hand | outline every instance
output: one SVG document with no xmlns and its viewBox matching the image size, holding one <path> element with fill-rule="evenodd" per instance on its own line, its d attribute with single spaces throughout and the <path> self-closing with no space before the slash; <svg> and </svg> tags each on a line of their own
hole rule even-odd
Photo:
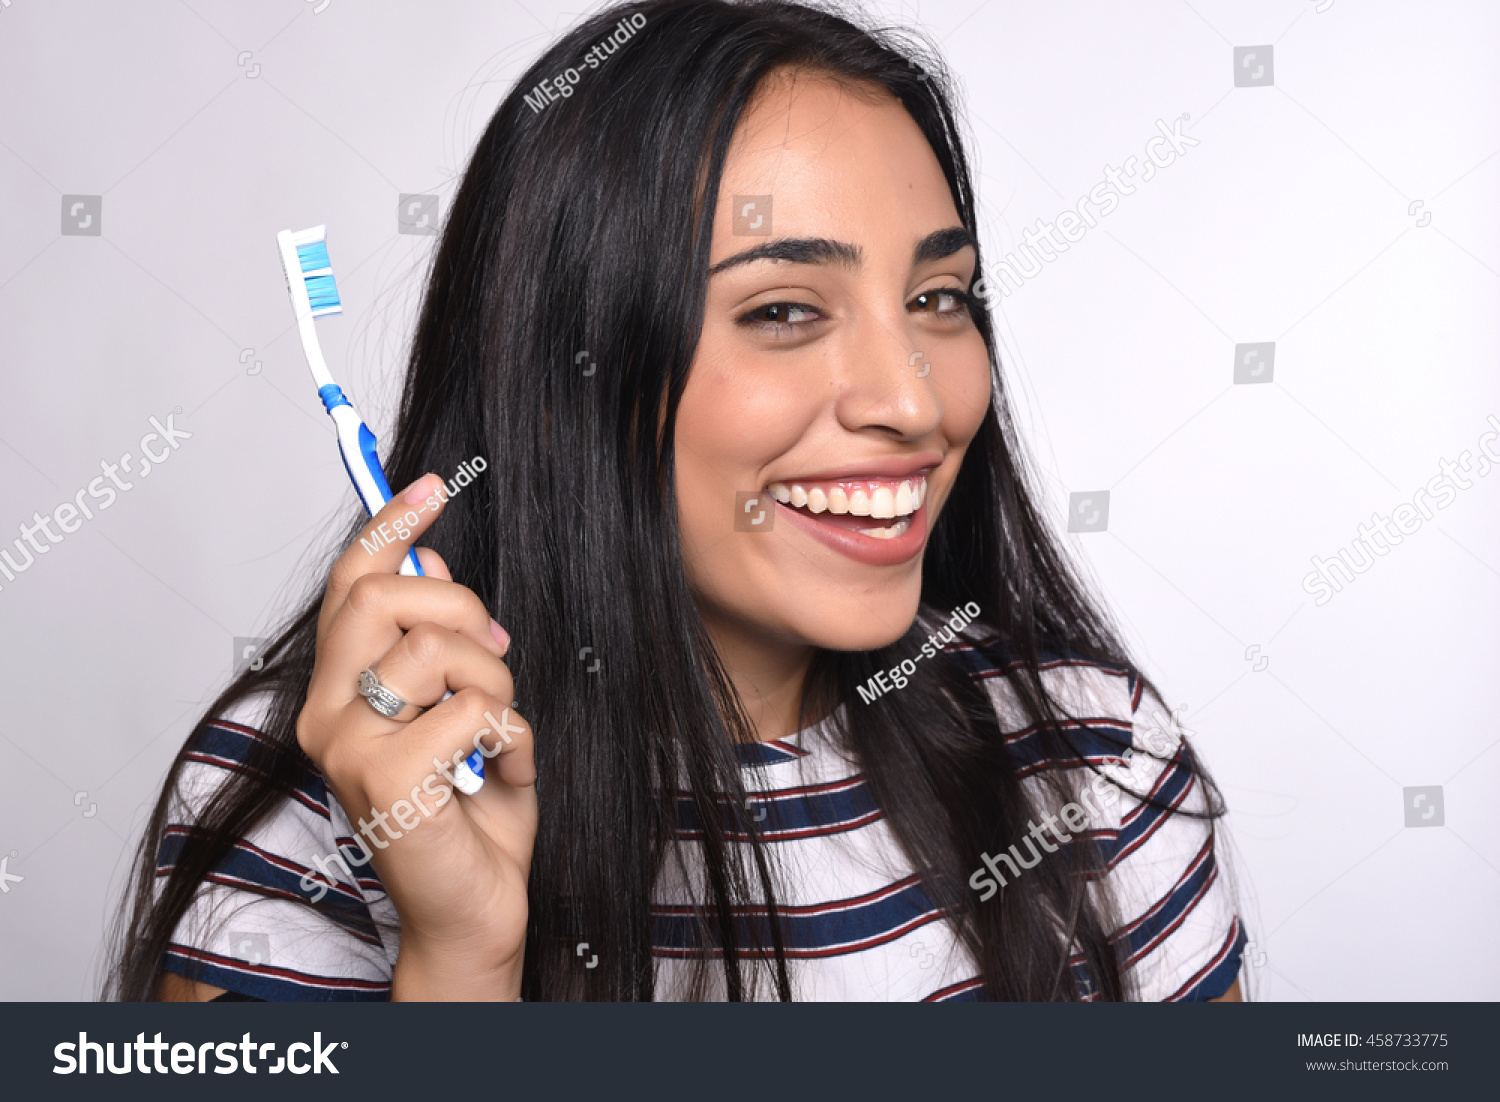
<svg viewBox="0 0 1500 1102">
<path fill-rule="evenodd" d="M 392 999 L 517 999 L 528 914 L 527 885 L 537 823 L 532 731 L 512 710 L 513 683 L 503 659 L 510 640 L 472 591 L 454 582 L 436 552 L 417 549 L 426 578 L 397 574 L 408 549 L 439 513 L 438 477 L 429 473 L 385 506 L 332 568 L 319 619 L 314 670 L 297 726 L 298 742 L 318 767 L 374 855 L 373 864 L 401 919 L 401 940 Z M 372 665 L 382 685 L 410 704 L 392 720 L 379 715 L 357 691 L 359 674 Z M 451 785 L 452 767 L 476 749 L 476 737 L 487 756 L 484 788 L 473 797 L 461 796 Z"/>
</svg>

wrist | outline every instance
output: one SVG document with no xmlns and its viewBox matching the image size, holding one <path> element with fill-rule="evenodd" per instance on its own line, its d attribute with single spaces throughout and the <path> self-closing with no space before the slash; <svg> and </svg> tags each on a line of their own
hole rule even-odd
<svg viewBox="0 0 1500 1102">
<path fill-rule="evenodd" d="M 512 959 L 493 964 L 484 962 L 477 955 L 455 947 L 411 944 L 403 939 L 393 972 L 391 1001 L 518 1001 L 520 997 L 524 954 L 519 953 Z"/>
</svg>

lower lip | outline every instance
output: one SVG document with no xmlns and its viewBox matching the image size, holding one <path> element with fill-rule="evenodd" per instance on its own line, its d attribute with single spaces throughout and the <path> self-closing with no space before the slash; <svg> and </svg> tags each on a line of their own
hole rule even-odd
<svg viewBox="0 0 1500 1102">
<path fill-rule="evenodd" d="M 838 528 L 818 521 L 801 511 L 777 502 L 778 516 L 838 553 L 865 565 L 876 566 L 892 566 L 907 562 L 921 552 L 927 535 L 925 504 L 910 515 L 910 523 L 906 532 L 899 536 L 887 539 L 866 536 L 855 530 Z"/>
</svg>

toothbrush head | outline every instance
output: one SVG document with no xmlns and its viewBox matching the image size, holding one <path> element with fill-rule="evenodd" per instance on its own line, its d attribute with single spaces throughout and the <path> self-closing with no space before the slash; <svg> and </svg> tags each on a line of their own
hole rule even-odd
<svg viewBox="0 0 1500 1102">
<path fill-rule="evenodd" d="M 326 238 L 326 225 L 320 225 L 306 230 L 289 233 L 289 242 L 294 248 L 299 270 L 296 274 L 302 281 L 310 307 L 311 317 L 318 317 L 343 312 L 328 253 Z M 287 272 L 289 286 L 294 273 Z"/>
</svg>

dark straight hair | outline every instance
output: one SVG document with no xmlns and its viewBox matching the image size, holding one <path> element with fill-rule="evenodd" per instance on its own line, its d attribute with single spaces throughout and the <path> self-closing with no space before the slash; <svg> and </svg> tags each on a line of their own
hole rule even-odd
<svg viewBox="0 0 1500 1102">
<path fill-rule="evenodd" d="M 978 237 L 972 182 L 952 104 L 954 85 L 935 56 L 906 34 L 865 29 L 836 12 L 781 1 L 651 0 L 604 9 L 550 47 L 498 106 L 461 181 L 426 283 L 387 473 L 396 487 L 482 454 L 489 469 L 450 503 L 426 540 L 510 631 L 519 708 L 535 726 L 540 818 L 531 871 L 523 996 L 529 1000 L 653 998 L 652 886 L 676 844 L 678 788 L 696 810 L 705 897 L 697 901 L 698 994 L 722 967 L 722 995 L 791 997 L 769 858 L 750 813 L 735 744 L 756 738 L 695 607 L 679 548 L 672 427 L 697 345 L 706 295 L 712 224 L 727 148 L 745 108 L 770 75 L 793 70 L 900 102 L 930 143 L 963 225 Z M 1073 964 L 1087 968 L 1094 998 L 1129 997 L 1106 895 L 1098 895 L 1099 855 L 1085 841 L 1066 846 L 983 905 L 966 885 L 983 852 L 1024 836 L 1034 809 L 986 692 L 953 660 L 930 661 L 903 691 L 855 705 L 856 687 L 919 649 L 927 613 L 898 642 L 870 653 L 819 652 L 804 707 L 813 716 L 848 702 L 833 720 L 933 903 L 946 910 L 994 999 L 1082 999 Z M 1007 660 L 1005 677 L 1045 753 L 1066 762 L 1082 758 L 1063 708 L 1044 691 L 1039 663 L 1058 652 L 1126 669 L 1124 649 L 1035 508 L 1001 382 L 989 316 L 981 299 L 968 303 L 992 359 L 994 397 L 925 551 L 922 602 L 929 614 L 976 602 Z M 152 999 L 172 932 L 216 863 L 279 804 L 310 765 L 294 734 L 313 663 L 323 579 L 266 650 L 263 670 L 241 674 L 210 707 L 198 728 L 260 691 L 272 695 L 257 757 L 207 801 L 169 871 L 156 876 L 156 857 L 185 755 L 175 761 L 143 841 L 111 993 L 125 999 Z M 612 35 L 618 46 L 592 69 L 585 55 Z M 585 940 L 598 966 L 578 968 L 573 947 Z M 602 661 L 593 672 L 577 657 L 584 646 Z M 1050 773 L 1045 776 L 1061 800 L 1073 793 Z"/>
</svg>

